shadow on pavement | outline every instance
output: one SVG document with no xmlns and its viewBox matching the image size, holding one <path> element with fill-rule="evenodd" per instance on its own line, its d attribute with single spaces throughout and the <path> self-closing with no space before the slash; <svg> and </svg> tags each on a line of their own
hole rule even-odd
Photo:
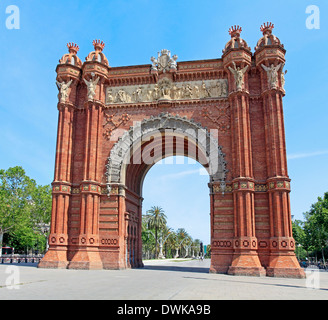
<svg viewBox="0 0 328 320">
<path fill-rule="evenodd" d="M 142 267 L 141 270 L 147 270 L 166 271 L 172 271 L 185 272 L 204 273 L 209 273 L 209 268 L 207 267 L 203 267 L 177 266 L 153 265 L 145 265 L 143 269 Z"/>
<path fill-rule="evenodd" d="M 6 263 L 0 264 L 0 266 L 12 266 L 27 267 L 32 267 L 37 268 L 38 264 L 39 263 L 28 262 L 26 263 Z"/>
</svg>

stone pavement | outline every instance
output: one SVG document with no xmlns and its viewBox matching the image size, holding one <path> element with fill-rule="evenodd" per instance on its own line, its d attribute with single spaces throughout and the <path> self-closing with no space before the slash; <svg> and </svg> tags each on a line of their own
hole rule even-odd
<svg viewBox="0 0 328 320">
<path fill-rule="evenodd" d="M 56 269 L 38 269 L 35 264 L 18 264 L 14 265 L 0 264 L 0 300 L 26 299 L 31 300 L 51 300 L 55 299 L 68 300 L 93 299 L 102 300 L 213 300 L 250 299 L 254 300 L 273 299 L 278 300 L 303 299 L 328 299 L 328 272 L 310 272 L 307 279 L 293 279 L 262 277 L 233 276 L 221 274 L 208 274 L 210 260 L 201 261 L 195 260 L 187 261 L 163 260 L 161 261 L 146 261 L 144 269 L 112 270 L 78 270 Z"/>
</svg>

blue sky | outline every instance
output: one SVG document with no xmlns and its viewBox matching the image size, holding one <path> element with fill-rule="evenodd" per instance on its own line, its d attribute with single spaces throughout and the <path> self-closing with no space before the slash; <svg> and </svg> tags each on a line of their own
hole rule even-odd
<svg viewBox="0 0 328 320">
<path fill-rule="evenodd" d="M 219 58 L 229 37 L 228 30 L 231 25 L 239 24 L 243 29 L 242 36 L 253 50 L 261 34 L 259 28 L 263 22 L 270 21 L 275 24 L 274 34 L 280 38 L 287 51 L 286 96 L 284 100 L 284 106 L 289 175 L 292 180 L 292 214 L 300 220 L 312 203 L 328 189 L 328 152 L 327 131 L 328 109 L 325 95 L 328 88 L 328 62 L 326 53 L 328 48 L 328 31 L 327 26 L 328 4 L 326 0 L 250 1 L 197 1 L 191 0 L 161 1 L 114 1 L 88 0 L 73 1 L 1 0 L 0 5 L 0 39 L 1 43 L 0 58 L 0 126 L 1 130 L 0 147 L 0 169 L 20 165 L 40 184 L 52 183 L 53 177 L 57 122 L 57 89 L 55 83 L 55 68 L 62 55 L 67 52 L 66 42 L 75 42 L 80 46 L 79 57 L 84 61 L 89 52 L 93 50 L 92 41 L 99 38 L 106 43 L 105 52 L 111 66 L 149 64 L 151 56 L 156 56 L 157 52 L 164 48 L 179 56 L 178 61 Z M 197 173 L 198 165 L 154 166 L 147 175 L 144 186 L 144 210 L 149 209 L 151 205 L 161 205 L 168 216 L 168 223 L 174 228 L 185 227 L 194 238 L 209 239 L 209 211 L 207 182 L 208 178 Z M 20 10 L 20 30 L 10 30 L 6 29 L 6 7 L 15 4 Z M 317 5 L 320 10 L 320 29 L 307 29 L 305 22 L 308 16 L 305 12 L 308 5 Z M 154 188 L 154 181 L 163 181 L 160 185 L 156 183 Z M 196 198 L 195 194 L 200 192 L 201 196 Z M 182 194 L 184 199 L 175 197 Z"/>
</svg>

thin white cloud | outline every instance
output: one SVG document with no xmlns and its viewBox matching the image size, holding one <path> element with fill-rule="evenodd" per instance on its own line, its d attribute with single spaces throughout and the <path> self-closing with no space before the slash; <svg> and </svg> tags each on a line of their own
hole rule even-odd
<svg viewBox="0 0 328 320">
<path fill-rule="evenodd" d="M 203 168 L 196 168 L 198 169 L 191 170 L 187 170 L 180 172 L 176 173 L 172 173 L 161 176 L 161 179 L 167 180 L 170 179 L 178 179 L 186 176 L 193 175 L 198 173 L 200 175 L 208 175 L 207 171 Z"/>
<path fill-rule="evenodd" d="M 323 155 L 324 155 L 328 154 L 328 151 L 316 151 L 318 152 L 304 153 L 299 153 L 287 155 L 287 159 L 289 160 L 305 158 L 318 156 Z"/>
</svg>

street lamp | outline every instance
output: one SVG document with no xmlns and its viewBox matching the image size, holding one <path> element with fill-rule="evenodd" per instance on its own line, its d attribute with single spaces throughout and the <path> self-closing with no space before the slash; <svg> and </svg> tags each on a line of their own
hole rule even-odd
<svg viewBox="0 0 328 320">
<path fill-rule="evenodd" d="M 48 233 L 50 229 L 50 224 L 47 224 L 43 222 L 44 223 L 38 223 L 37 226 L 41 232 L 46 238 L 46 250 L 47 252 L 49 247 L 48 238 Z"/>
</svg>

